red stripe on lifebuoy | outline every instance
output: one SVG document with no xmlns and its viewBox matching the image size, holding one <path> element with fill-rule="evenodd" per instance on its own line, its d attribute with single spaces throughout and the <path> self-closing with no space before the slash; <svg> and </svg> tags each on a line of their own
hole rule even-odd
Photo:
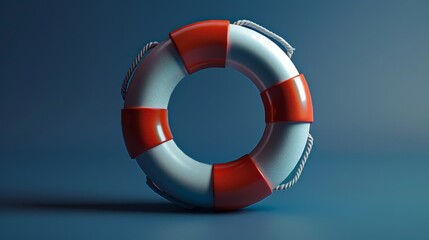
<svg viewBox="0 0 429 240">
<path fill-rule="evenodd" d="M 290 121 L 293 122 L 313 122 L 313 110 L 310 92 L 306 81 L 303 74 L 296 76 L 271 87 L 262 92 L 261 95 L 265 109 L 265 119 L 267 123 L 274 122 Z"/>
<path fill-rule="evenodd" d="M 202 69 L 212 67 L 225 67 L 226 62 L 228 38 L 229 21 L 225 20 L 208 20 L 187 25 L 183 27 L 171 32 L 170 36 L 181 57 L 188 72 L 190 74 Z"/>
<path fill-rule="evenodd" d="M 242 208 L 257 202 L 264 198 L 272 193 L 271 187 L 249 155 L 246 155 L 236 160 L 231 162 L 213 165 L 213 180 L 214 202 L 214 208 L 218 210 L 232 210 Z"/>
<path fill-rule="evenodd" d="M 127 149 L 131 158 L 135 158 L 142 153 L 164 142 L 172 139 L 172 135 L 168 123 L 168 116 L 167 109 L 160 109 L 137 107 L 139 108 L 128 108 L 122 109 L 122 125 L 123 135 Z"/>
</svg>

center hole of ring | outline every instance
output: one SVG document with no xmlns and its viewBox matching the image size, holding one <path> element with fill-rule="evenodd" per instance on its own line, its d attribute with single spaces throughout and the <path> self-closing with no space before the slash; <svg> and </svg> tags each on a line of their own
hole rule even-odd
<svg viewBox="0 0 429 240">
<path fill-rule="evenodd" d="M 265 125 L 264 110 L 262 101 L 258 90 L 251 80 L 237 71 L 230 69 L 209 68 L 195 73 L 183 79 L 176 87 L 170 99 L 168 107 L 169 123 L 174 140 L 181 150 L 189 156 L 198 161 L 209 164 L 229 162 L 249 153 L 256 145 L 262 136 Z"/>
</svg>

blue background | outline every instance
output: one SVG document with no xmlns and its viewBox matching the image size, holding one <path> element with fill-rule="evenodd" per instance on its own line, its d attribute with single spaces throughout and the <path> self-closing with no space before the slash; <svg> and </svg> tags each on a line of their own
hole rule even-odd
<svg viewBox="0 0 429 240">
<path fill-rule="evenodd" d="M 314 239 L 361 239 L 366 238 L 423 239 L 428 237 L 429 167 L 428 139 L 429 127 L 428 91 L 429 47 L 429 5 L 427 1 L 263 1 L 97 1 L 4 1 L 0 2 L 0 106 L 2 111 L 0 122 L 0 239 L 78 239 L 82 238 L 127 239 L 217 239 L 221 238 Z M 241 211 L 230 213 L 189 212 L 172 205 L 148 189 L 144 175 L 125 150 L 120 125 L 120 110 L 123 104 L 119 92 L 122 79 L 135 55 L 146 42 L 165 39 L 170 31 L 189 23 L 209 19 L 227 19 L 234 21 L 244 18 L 255 21 L 286 38 L 297 49 L 292 59 L 300 71 L 305 74 L 312 94 L 315 118 L 311 131 L 315 139 L 315 147 L 298 185 L 285 192 L 277 192 L 265 200 Z M 178 145 L 189 155 L 199 160 L 212 163 L 232 160 L 250 151 L 261 137 L 264 125 L 263 107 L 256 88 L 240 73 L 222 69 L 207 69 L 188 77 L 178 85 L 170 101 L 169 110 L 170 126 Z"/>
</svg>

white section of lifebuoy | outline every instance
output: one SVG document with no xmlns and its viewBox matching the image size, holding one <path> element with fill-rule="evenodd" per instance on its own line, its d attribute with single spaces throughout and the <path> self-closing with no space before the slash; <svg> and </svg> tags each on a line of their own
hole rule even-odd
<svg viewBox="0 0 429 240">
<path fill-rule="evenodd" d="M 211 165 L 199 162 L 186 155 L 176 144 L 173 140 L 169 140 L 147 151 L 136 158 L 139 165 L 148 177 L 155 182 L 158 187 L 175 198 L 186 203 L 195 206 L 210 208 L 213 206 L 212 169 Z"/>
<path fill-rule="evenodd" d="M 278 122 L 274 123 L 267 123 L 262 139 L 260 141 L 250 154 L 251 158 L 256 162 L 259 168 L 266 178 L 272 187 L 274 187 L 281 183 L 292 171 L 295 167 L 299 160 L 305 147 L 309 132 L 310 127 L 310 123 L 291 123 Z"/>
<path fill-rule="evenodd" d="M 125 107 L 138 107 L 142 106 L 154 108 L 167 108 L 170 97 L 175 87 L 187 73 L 186 69 L 183 64 L 181 59 L 174 45 L 170 39 L 169 39 L 156 46 L 140 64 L 133 76 L 125 100 Z"/>
<path fill-rule="evenodd" d="M 228 51 L 226 65 L 227 67 L 231 67 L 241 72 L 251 79 L 260 91 L 262 91 L 274 85 L 296 76 L 299 74 L 296 68 L 290 59 L 283 50 L 268 38 L 259 33 L 247 28 L 235 25 L 229 25 Z"/>
</svg>

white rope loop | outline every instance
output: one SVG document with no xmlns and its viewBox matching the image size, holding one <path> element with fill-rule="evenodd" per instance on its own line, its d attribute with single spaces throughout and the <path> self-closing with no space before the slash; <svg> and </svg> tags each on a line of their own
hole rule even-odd
<svg viewBox="0 0 429 240">
<path fill-rule="evenodd" d="M 125 100 L 125 98 L 129 84 L 129 82 L 136 68 L 140 62 L 147 52 L 158 45 L 158 42 L 154 41 L 146 44 L 140 51 L 132 63 L 132 64 L 129 69 L 124 78 L 123 81 L 121 89 L 121 95 L 123 100 Z"/>
<path fill-rule="evenodd" d="M 288 182 L 284 184 L 281 184 L 274 188 L 273 190 L 277 191 L 281 190 L 285 190 L 291 188 L 299 179 L 301 175 L 307 160 L 312 149 L 313 143 L 313 138 L 311 134 L 309 134 L 308 137 L 306 147 L 304 152 L 302 156 L 298 167 L 295 174 L 294 178 Z"/>
<path fill-rule="evenodd" d="M 295 49 L 283 38 L 280 36 L 269 30 L 264 27 L 249 20 L 239 20 L 233 23 L 235 25 L 244 26 L 250 28 L 259 32 L 275 40 L 279 43 L 286 49 L 286 53 L 289 58 L 291 58 Z"/>
</svg>

